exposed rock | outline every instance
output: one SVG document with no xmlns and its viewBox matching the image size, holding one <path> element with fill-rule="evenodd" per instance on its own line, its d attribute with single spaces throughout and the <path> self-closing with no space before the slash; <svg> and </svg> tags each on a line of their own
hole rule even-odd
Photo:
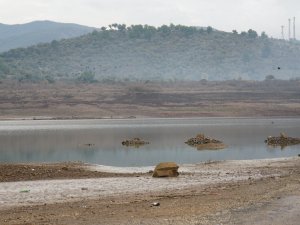
<svg viewBox="0 0 300 225">
<path fill-rule="evenodd" d="M 149 142 L 141 140 L 140 138 L 132 138 L 134 139 L 122 141 L 122 145 L 127 146 L 131 146 L 139 148 L 137 147 L 147 144 L 149 144 Z"/>
<path fill-rule="evenodd" d="M 275 137 L 269 136 L 265 141 L 267 144 L 275 147 L 277 146 L 281 146 L 281 148 L 283 148 L 287 146 L 300 144 L 300 138 L 295 138 L 289 137 L 284 133 L 280 133 L 280 135 L 279 137 Z"/>
<path fill-rule="evenodd" d="M 163 163 L 159 163 L 155 168 L 155 169 L 153 173 L 153 177 L 177 177 L 179 175 L 178 170 L 179 166 L 176 163 L 172 162 L 161 162 Z"/>
<path fill-rule="evenodd" d="M 222 149 L 226 147 L 221 141 L 207 137 L 206 138 L 204 134 L 198 134 L 197 136 L 189 139 L 185 143 L 191 146 L 196 147 L 197 147 L 198 150 L 211 149 L 211 150 Z"/>
<path fill-rule="evenodd" d="M 160 203 L 158 202 L 153 202 L 151 205 L 151 207 L 156 206 L 160 206 Z"/>
</svg>

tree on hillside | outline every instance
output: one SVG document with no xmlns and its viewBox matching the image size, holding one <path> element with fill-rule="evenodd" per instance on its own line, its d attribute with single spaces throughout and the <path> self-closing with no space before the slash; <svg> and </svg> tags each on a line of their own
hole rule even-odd
<svg viewBox="0 0 300 225">
<path fill-rule="evenodd" d="M 91 34 L 93 36 L 97 36 L 98 35 L 98 31 L 94 30 L 93 30 Z"/>
<path fill-rule="evenodd" d="M 96 74 L 91 71 L 84 71 L 78 78 L 77 80 L 84 83 L 92 83 L 96 82 L 95 75 Z"/>
<path fill-rule="evenodd" d="M 28 82 L 37 83 L 41 81 L 42 80 L 44 79 L 39 75 L 30 73 L 25 73 L 23 74 L 18 77 L 18 81 L 21 82 Z"/>
<path fill-rule="evenodd" d="M 7 75 L 9 72 L 9 67 L 5 64 L 1 58 L 0 59 L 0 75 Z"/>
<path fill-rule="evenodd" d="M 162 35 L 163 36 L 168 36 L 171 32 L 171 28 L 170 27 L 166 25 L 162 25 L 162 26 L 158 28 L 158 30 Z"/>
<path fill-rule="evenodd" d="M 55 83 L 55 79 L 51 76 L 50 75 L 46 75 L 45 78 L 45 80 L 49 81 L 47 82 L 52 84 Z"/>
<path fill-rule="evenodd" d="M 263 39 L 268 39 L 268 36 L 264 31 L 262 32 L 260 37 Z"/>
<path fill-rule="evenodd" d="M 194 27 L 190 27 L 184 26 L 182 30 L 184 34 L 185 37 L 186 35 L 186 37 L 194 34 L 195 32 L 196 34 L 197 29 Z"/>
<path fill-rule="evenodd" d="M 206 32 L 207 30 L 208 35 L 209 34 L 213 32 L 213 28 L 210 26 L 208 26 Z"/>
<path fill-rule="evenodd" d="M 118 30 L 121 31 L 125 31 L 126 29 L 126 24 L 118 24 L 117 27 Z"/>
<path fill-rule="evenodd" d="M 253 38 L 257 38 L 258 36 L 257 32 L 255 30 L 249 29 L 248 32 L 248 37 Z"/>
<path fill-rule="evenodd" d="M 169 31 L 169 32 L 173 31 L 177 31 L 177 32 L 182 34 L 187 37 L 188 36 L 189 36 L 197 32 L 197 28 L 192 26 L 187 26 L 179 25 L 173 26 L 175 25 L 171 26 L 170 24 Z"/>
<path fill-rule="evenodd" d="M 128 33 L 130 38 L 142 38 L 143 36 L 143 32 L 144 30 L 143 25 L 131 25 L 128 29 Z"/>
<path fill-rule="evenodd" d="M 145 39 L 150 40 L 155 33 L 156 32 L 156 28 L 154 26 L 144 25 L 144 38 L 147 38 Z"/>
<path fill-rule="evenodd" d="M 265 77 L 265 81 L 275 80 L 275 79 L 274 75 L 268 75 Z"/>
<path fill-rule="evenodd" d="M 244 37 L 247 36 L 247 32 L 243 31 L 239 34 Z"/>
<path fill-rule="evenodd" d="M 59 46 L 59 42 L 57 40 L 53 40 L 51 43 L 51 45 L 53 48 L 57 48 Z"/>
<path fill-rule="evenodd" d="M 118 28 L 118 24 L 116 23 L 115 23 L 111 25 L 114 29 L 117 29 Z"/>
<path fill-rule="evenodd" d="M 201 29 L 200 27 L 199 32 L 201 34 L 205 33 L 205 31 L 202 27 Z"/>
</svg>

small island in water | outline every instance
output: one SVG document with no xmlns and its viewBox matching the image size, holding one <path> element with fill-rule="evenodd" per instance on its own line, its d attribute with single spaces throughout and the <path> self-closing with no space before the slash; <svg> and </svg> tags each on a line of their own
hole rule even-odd
<svg viewBox="0 0 300 225">
<path fill-rule="evenodd" d="M 223 149 L 227 146 L 224 143 L 218 140 L 208 137 L 207 137 L 203 134 L 199 133 L 201 134 L 197 134 L 196 137 L 191 138 L 186 141 L 185 143 L 193 147 L 195 147 L 199 150 L 214 150 Z"/>
</svg>

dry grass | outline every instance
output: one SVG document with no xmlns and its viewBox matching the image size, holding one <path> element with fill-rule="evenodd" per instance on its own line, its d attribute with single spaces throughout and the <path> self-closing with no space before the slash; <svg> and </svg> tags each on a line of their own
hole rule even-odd
<svg viewBox="0 0 300 225">
<path fill-rule="evenodd" d="M 116 118 L 139 117 L 183 117 L 218 116 L 300 116 L 300 81 L 275 81 L 270 83 L 262 82 L 239 81 L 231 82 L 210 82 L 206 83 L 196 82 L 160 83 L 129 83 L 107 84 L 96 83 L 94 84 L 82 84 L 63 82 L 54 84 L 42 83 L 37 84 L 27 83 L 21 83 L 10 81 L 3 81 L 0 84 L 0 118 L 4 119 L 13 118 L 64 118 L 68 119 L 75 118 Z"/>
</svg>

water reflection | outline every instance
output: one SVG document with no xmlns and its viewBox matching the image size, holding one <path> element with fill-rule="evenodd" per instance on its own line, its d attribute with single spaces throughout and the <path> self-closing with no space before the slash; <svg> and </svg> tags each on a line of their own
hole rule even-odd
<svg viewBox="0 0 300 225">
<path fill-rule="evenodd" d="M 124 166 L 134 166 L 153 165 L 161 161 L 174 161 L 178 163 L 193 163 L 210 160 L 249 159 L 269 158 L 289 156 L 294 156 L 300 153 L 299 146 L 291 146 L 282 151 L 278 148 L 273 149 L 265 145 L 264 140 L 269 135 L 275 135 L 283 131 L 291 136 L 300 137 L 300 119 L 250 119 L 220 118 L 203 118 L 199 119 L 165 119 L 125 120 L 89 120 L 67 121 L 6 121 L 0 122 L 0 162 L 46 162 L 69 161 L 80 161 L 107 165 Z M 204 150 L 198 151 L 184 143 L 187 139 L 196 135 L 198 133 L 203 133 L 224 142 L 229 147 L 223 150 Z M 139 137 L 150 142 L 149 145 L 141 146 L 137 149 L 121 145 L 122 140 L 134 138 Z"/>
</svg>

